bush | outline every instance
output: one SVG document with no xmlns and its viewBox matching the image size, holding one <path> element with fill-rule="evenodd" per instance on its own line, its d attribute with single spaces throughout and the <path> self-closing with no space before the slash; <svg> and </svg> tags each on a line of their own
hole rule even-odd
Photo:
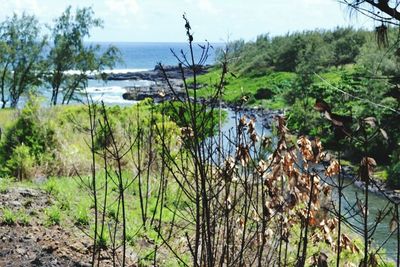
<svg viewBox="0 0 400 267">
<path fill-rule="evenodd" d="M 294 104 L 291 108 L 288 113 L 288 128 L 297 130 L 297 134 L 302 135 L 308 135 L 315 136 L 326 137 L 326 125 L 328 125 L 324 120 L 320 118 L 320 114 L 313 109 L 312 104 L 316 101 L 312 99 L 304 99 L 300 100 L 296 100 Z"/>
<path fill-rule="evenodd" d="M 15 122 L 6 132 L 4 140 L 0 145 L 0 162 L 5 162 L 6 168 L 2 169 L 0 174 L 7 176 L 8 175 L 14 176 L 20 179 L 28 177 L 34 166 L 43 166 L 50 162 L 54 159 L 53 151 L 57 146 L 55 135 L 55 127 L 40 114 L 41 111 L 40 104 L 37 98 L 31 97 Z"/>
<path fill-rule="evenodd" d="M 20 144 L 11 153 L 10 159 L 6 163 L 5 170 L 14 177 L 20 180 L 26 179 L 32 176 L 34 171 L 34 163 L 35 161 L 33 157 L 30 152 L 30 148 L 24 144 Z"/>
<path fill-rule="evenodd" d="M 156 107 L 160 113 L 164 112 L 168 117 L 180 127 L 191 127 L 192 125 L 189 108 L 189 106 L 176 101 L 163 104 L 156 106 Z M 215 110 L 205 109 L 202 105 L 197 105 L 197 110 L 196 125 L 202 125 L 201 129 L 198 133 L 201 140 L 212 135 L 216 133 L 218 129 L 219 115 L 219 111 Z M 222 113 L 222 122 L 226 119 L 227 114 L 224 110 Z"/>
</svg>

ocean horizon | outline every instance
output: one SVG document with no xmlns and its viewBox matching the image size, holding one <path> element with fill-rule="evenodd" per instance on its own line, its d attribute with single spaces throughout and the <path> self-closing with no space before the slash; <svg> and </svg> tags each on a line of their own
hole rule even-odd
<svg viewBox="0 0 400 267">
<path fill-rule="evenodd" d="M 190 53 L 188 43 L 180 42 L 87 42 L 85 44 L 100 45 L 100 51 L 105 51 L 109 45 L 114 45 L 120 50 L 121 56 L 123 62 L 119 63 L 111 70 L 105 70 L 106 73 L 124 73 L 151 70 L 160 63 L 166 66 L 177 65 L 178 61 L 170 50 L 174 50 L 177 55 L 181 55 L 181 51 L 186 54 Z M 102 101 L 106 104 L 111 105 L 129 105 L 136 102 L 123 99 L 122 95 L 126 92 L 126 88 L 130 87 L 149 86 L 153 84 L 151 81 L 143 80 L 129 80 L 113 81 L 89 80 L 86 90 L 90 96 L 95 101 Z M 216 60 L 216 53 L 217 49 L 223 47 L 224 43 L 209 43 L 214 48 L 209 50 L 209 57 L 204 64 L 214 64 Z M 197 42 L 193 44 L 195 59 L 201 56 L 201 49 L 198 44 L 203 45 L 207 42 Z M 51 90 L 47 85 L 39 90 L 45 98 L 50 98 L 51 94 Z M 74 69 L 69 72 L 73 73 Z M 21 101 L 22 106 L 24 101 Z"/>
<path fill-rule="evenodd" d="M 178 55 L 180 55 L 182 50 L 184 54 L 189 54 L 189 47 L 188 43 L 182 42 L 86 42 L 89 44 L 99 44 L 102 52 L 110 45 L 114 45 L 120 50 L 123 63 L 118 63 L 113 69 L 117 69 L 148 70 L 153 69 L 158 63 L 162 63 L 164 65 L 175 65 L 179 64 L 172 52 L 173 51 Z M 209 43 L 212 47 L 209 51 L 209 56 L 205 64 L 214 64 L 216 59 L 216 51 L 225 45 L 222 43 Z M 207 42 L 197 42 L 193 44 L 195 58 L 200 58 L 202 50 L 198 45 L 205 45 Z"/>
</svg>

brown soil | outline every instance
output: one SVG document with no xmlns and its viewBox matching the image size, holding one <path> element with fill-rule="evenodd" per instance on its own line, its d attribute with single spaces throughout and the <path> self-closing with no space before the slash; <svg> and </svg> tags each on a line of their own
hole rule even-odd
<svg viewBox="0 0 400 267">
<path fill-rule="evenodd" d="M 3 219 L 1 219 L 0 232 L 0 266 L 22 266 L 83 266 L 91 266 L 91 254 L 92 240 L 76 227 L 63 221 L 62 226 L 56 225 L 48 226 L 44 223 L 46 216 L 44 212 L 46 207 L 53 203 L 52 198 L 44 192 L 36 189 L 18 188 L 12 188 L 0 193 L 0 219 L 3 215 L 2 209 L 8 208 L 15 212 L 22 210 L 29 215 L 30 221 L 28 225 L 21 225 L 17 217 L 17 222 L 11 225 L 5 224 Z M 112 266 L 110 254 L 105 250 L 101 254 L 101 266 Z M 135 255 L 130 253 L 127 266 L 135 266 Z"/>
</svg>

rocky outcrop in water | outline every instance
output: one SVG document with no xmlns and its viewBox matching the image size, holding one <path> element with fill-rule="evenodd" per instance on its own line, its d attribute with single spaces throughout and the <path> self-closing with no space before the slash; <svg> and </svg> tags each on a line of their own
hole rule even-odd
<svg viewBox="0 0 400 267">
<path fill-rule="evenodd" d="M 136 72 L 118 73 L 111 73 L 107 75 L 107 80 L 146 80 L 158 82 L 165 81 L 165 76 L 160 66 L 157 64 L 153 70 Z M 182 79 L 182 72 L 180 66 L 163 66 L 166 76 L 170 79 Z M 200 66 L 195 69 L 197 75 L 205 74 L 211 66 Z M 183 68 L 184 73 L 185 77 L 193 77 L 193 70 L 188 68 Z M 94 79 L 96 77 L 90 77 Z"/>
<path fill-rule="evenodd" d="M 135 86 L 125 87 L 126 91 L 122 96 L 124 100 L 132 100 L 139 101 L 148 98 L 152 98 L 156 103 L 169 100 L 176 99 L 176 98 L 185 99 L 186 95 L 183 85 L 182 78 L 183 74 L 185 78 L 189 78 L 193 76 L 193 70 L 188 68 L 182 68 L 178 66 L 163 66 L 157 65 L 153 70 L 137 72 L 119 73 L 114 73 L 108 74 L 107 79 L 110 80 L 142 80 L 154 82 L 154 85 L 144 86 Z M 195 69 L 196 75 L 204 74 L 209 70 L 210 66 L 200 66 Z M 164 77 L 168 77 L 168 84 Z"/>
<path fill-rule="evenodd" d="M 128 100 L 133 100 L 138 101 L 143 100 L 146 98 L 151 98 L 157 103 L 178 98 L 185 99 L 186 95 L 184 91 L 183 84 L 181 80 L 174 79 L 170 79 L 169 83 L 171 87 L 166 84 L 165 82 L 161 83 L 158 82 L 153 85 L 148 86 L 130 87 L 124 87 L 127 91 L 122 95 L 123 99 Z M 170 89 L 172 86 L 172 90 Z"/>
</svg>

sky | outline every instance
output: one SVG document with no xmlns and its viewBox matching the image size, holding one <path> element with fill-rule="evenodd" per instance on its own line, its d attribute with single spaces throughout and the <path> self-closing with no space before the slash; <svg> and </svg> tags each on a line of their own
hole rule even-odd
<svg viewBox="0 0 400 267">
<path fill-rule="evenodd" d="M 186 41 L 182 14 L 186 13 L 190 21 L 196 41 L 225 42 L 240 39 L 248 41 L 255 40 L 258 35 L 268 33 L 272 36 L 281 35 L 291 32 L 317 29 L 332 29 L 337 26 L 352 26 L 356 28 L 373 28 L 373 23 L 370 19 L 360 16 L 350 17 L 348 9 L 336 0 L 0 0 L 0 22 L 14 13 L 20 14 L 24 12 L 35 15 L 41 23 L 51 24 L 65 9 L 69 4 L 73 7 L 92 7 L 96 16 L 104 21 L 103 28 L 93 30 L 88 41 L 101 42 L 181 42 Z"/>
</svg>

